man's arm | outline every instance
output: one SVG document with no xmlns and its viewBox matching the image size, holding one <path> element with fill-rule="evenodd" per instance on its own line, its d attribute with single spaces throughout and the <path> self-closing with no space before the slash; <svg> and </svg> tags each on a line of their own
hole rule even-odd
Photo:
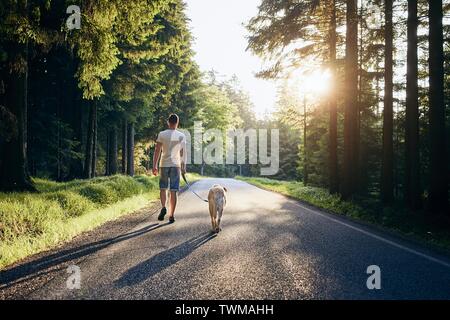
<svg viewBox="0 0 450 320">
<path fill-rule="evenodd" d="M 185 139 L 182 141 L 180 153 L 181 157 L 181 171 L 184 175 L 186 172 L 187 154 L 186 147 L 186 141 Z"/>
<path fill-rule="evenodd" d="M 157 176 L 158 174 L 158 164 L 162 149 L 162 144 L 159 142 L 156 143 L 156 145 L 153 160 L 153 170 L 152 170 L 154 175 Z"/>
<path fill-rule="evenodd" d="M 185 152 L 183 148 L 180 152 L 181 156 L 181 171 L 184 175 L 186 172 L 186 163 L 184 159 L 184 154 Z"/>
</svg>

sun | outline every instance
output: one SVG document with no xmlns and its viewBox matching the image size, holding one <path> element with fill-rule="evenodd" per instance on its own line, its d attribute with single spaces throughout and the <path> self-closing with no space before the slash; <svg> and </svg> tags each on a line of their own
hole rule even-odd
<svg viewBox="0 0 450 320">
<path fill-rule="evenodd" d="M 303 85 L 304 85 L 303 91 L 308 94 L 323 95 L 329 91 L 330 87 L 330 81 L 331 75 L 329 71 L 327 70 L 318 69 L 309 74 L 305 76 Z"/>
<path fill-rule="evenodd" d="M 332 73 L 329 69 L 318 67 L 314 69 L 301 66 L 301 67 L 289 70 L 286 74 L 285 81 L 283 84 L 284 88 L 288 91 L 292 98 L 298 101 L 304 101 L 301 103 L 306 103 L 313 105 L 329 98 L 334 86 Z"/>
<path fill-rule="evenodd" d="M 317 97 L 324 96 L 330 91 L 331 87 L 331 75 L 330 71 L 326 69 L 319 68 L 312 71 L 307 72 L 299 69 L 295 71 L 290 73 L 289 77 L 289 81 L 293 88 L 297 88 L 299 96 L 303 96 L 305 95 Z"/>
</svg>

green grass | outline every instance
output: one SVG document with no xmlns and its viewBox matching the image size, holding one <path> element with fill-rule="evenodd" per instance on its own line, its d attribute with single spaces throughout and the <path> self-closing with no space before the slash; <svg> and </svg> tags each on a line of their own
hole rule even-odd
<svg viewBox="0 0 450 320">
<path fill-rule="evenodd" d="M 148 202 L 158 199 L 159 195 L 158 178 L 145 176 L 130 177 L 117 175 L 112 177 L 103 177 L 90 180 L 78 180 L 62 183 L 41 179 L 34 179 L 38 193 L 0 193 L 0 270 L 13 263 L 33 254 L 47 250 L 73 238 L 83 232 L 92 230 L 106 222 L 135 211 L 145 206 Z M 199 180 L 199 176 L 192 174 L 188 174 L 190 181 Z"/>
<path fill-rule="evenodd" d="M 368 198 L 363 198 L 352 201 L 344 201 L 337 195 L 330 194 L 326 189 L 314 187 L 305 186 L 300 182 L 275 180 L 266 178 L 258 178 L 238 177 L 236 178 L 245 181 L 261 188 L 280 193 L 335 214 L 346 216 L 352 219 L 378 226 L 422 243 L 428 244 L 446 251 L 450 251 L 450 222 L 448 218 L 442 217 L 433 217 L 422 212 L 414 213 L 407 211 L 401 203 L 397 203 L 390 207 L 384 207 L 376 200 Z"/>
</svg>

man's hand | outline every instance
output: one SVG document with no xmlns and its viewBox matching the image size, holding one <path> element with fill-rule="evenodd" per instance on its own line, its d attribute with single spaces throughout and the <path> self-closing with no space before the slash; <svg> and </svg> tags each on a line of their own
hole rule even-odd
<svg viewBox="0 0 450 320">
<path fill-rule="evenodd" d="M 157 142 L 155 150 L 155 152 L 153 160 L 153 167 L 152 172 L 154 176 L 158 176 L 158 171 L 159 159 L 161 154 L 162 148 L 162 144 L 158 142 Z"/>
</svg>

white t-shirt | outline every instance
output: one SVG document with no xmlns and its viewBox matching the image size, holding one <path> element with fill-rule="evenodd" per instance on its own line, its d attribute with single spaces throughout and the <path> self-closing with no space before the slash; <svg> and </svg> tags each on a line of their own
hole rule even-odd
<svg viewBox="0 0 450 320">
<path fill-rule="evenodd" d="M 187 156 L 186 147 L 186 138 L 184 134 L 177 130 L 173 130 L 169 129 L 159 133 L 157 140 L 157 142 L 162 144 L 162 150 L 160 162 L 160 167 L 181 167 L 181 162 L 186 163 Z M 181 150 L 183 150 L 183 159 L 181 159 Z"/>
</svg>

